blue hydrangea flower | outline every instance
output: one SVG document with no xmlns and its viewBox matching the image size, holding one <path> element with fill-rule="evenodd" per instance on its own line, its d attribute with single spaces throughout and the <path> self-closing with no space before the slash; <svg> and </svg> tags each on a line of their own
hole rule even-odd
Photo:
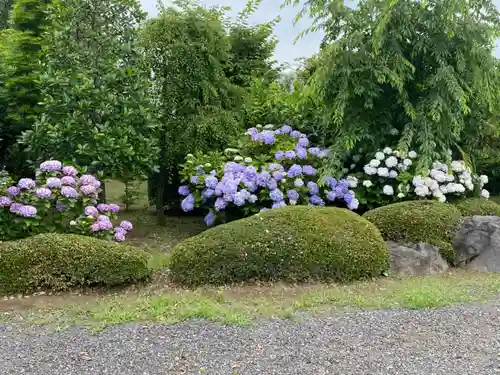
<svg viewBox="0 0 500 375">
<path fill-rule="evenodd" d="M 309 192 L 312 194 L 317 194 L 319 193 L 319 189 L 318 185 L 314 182 L 313 181 L 309 181 L 307 184 L 308 189 L 309 187 Z"/>
<path fill-rule="evenodd" d="M 299 193 L 296 190 L 292 189 L 290 190 L 288 190 L 287 195 L 288 199 L 294 201 L 298 201 L 300 197 Z"/>
<path fill-rule="evenodd" d="M 236 206 L 243 206 L 245 203 L 245 195 L 241 192 L 237 192 L 234 197 L 233 202 Z"/>
<path fill-rule="evenodd" d="M 206 199 L 213 197 L 215 194 L 215 190 L 213 189 L 207 188 L 205 189 L 204 189 L 202 193 L 202 197 Z"/>
<path fill-rule="evenodd" d="M 12 204 L 12 200 L 9 197 L 5 196 L 0 196 L 0 207 L 3 208 L 8 207 Z"/>
<path fill-rule="evenodd" d="M 294 181 L 294 186 L 299 188 L 304 186 L 304 181 L 301 179 L 299 178 Z"/>
<path fill-rule="evenodd" d="M 286 125 L 284 125 L 280 128 L 280 132 L 283 134 L 289 134 L 293 130 L 290 126 L 285 124 Z"/>
<path fill-rule="evenodd" d="M 55 172 L 60 171 L 62 167 L 62 163 L 60 161 L 54 160 L 48 160 L 50 161 L 46 161 L 40 164 L 40 170 L 44 172 Z"/>
<path fill-rule="evenodd" d="M 271 163 L 268 168 L 270 172 L 277 171 L 281 171 L 281 173 L 284 169 L 284 168 L 281 164 L 275 163 Z"/>
<path fill-rule="evenodd" d="M 215 177 L 217 175 L 217 171 L 216 170 L 212 170 L 211 172 L 210 170 L 210 175 Z"/>
<path fill-rule="evenodd" d="M 207 215 L 205 216 L 204 220 L 207 226 L 211 226 L 215 223 L 216 217 L 212 211 L 209 211 Z"/>
<path fill-rule="evenodd" d="M 69 186 L 63 186 L 61 189 L 61 193 L 64 197 L 74 199 L 78 198 L 78 192 L 73 188 Z"/>
<path fill-rule="evenodd" d="M 271 178 L 271 176 L 268 172 L 264 171 L 259 174 L 257 178 L 257 185 L 263 187 L 267 186 L 268 183 Z"/>
<path fill-rule="evenodd" d="M 254 181 L 244 180 L 243 182 L 247 189 L 251 192 L 255 192 L 258 188 L 257 183 Z"/>
<path fill-rule="evenodd" d="M 234 195 L 236 194 L 225 194 L 221 197 L 227 202 L 233 202 L 234 198 Z"/>
<path fill-rule="evenodd" d="M 191 183 L 196 185 L 200 184 L 200 179 L 199 177 L 195 175 L 196 176 L 191 176 L 190 181 Z"/>
<path fill-rule="evenodd" d="M 178 188 L 178 194 L 182 196 L 188 196 L 190 193 L 189 187 L 187 185 L 183 185 Z"/>
<path fill-rule="evenodd" d="M 337 185 L 337 180 L 335 178 L 331 176 L 327 176 L 325 179 L 325 182 L 326 186 L 332 189 Z"/>
<path fill-rule="evenodd" d="M 262 212 L 260 213 L 265 212 L 271 210 L 268 208 L 261 208 L 259 212 Z"/>
<path fill-rule="evenodd" d="M 15 186 L 11 186 L 7 188 L 6 191 L 9 196 L 13 197 L 17 196 L 20 192 L 21 191 L 19 187 Z"/>
<path fill-rule="evenodd" d="M 299 139 L 301 135 L 301 133 L 299 131 L 295 130 L 291 132 L 290 131 L 290 136 L 295 137 L 293 138 Z"/>
<path fill-rule="evenodd" d="M 307 157 L 307 153 L 306 149 L 301 147 L 297 147 L 295 151 L 296 151 L 296 156 L 300 159 L 306 159 Z"/>
<path fill-rule="evenodd" d="M 357 210 L 359 206 L 359 200 L 355 198 L 354 197 L 348 205 L 348 209 L 351 210 Z"/>
<path fill-rule="evenodd" d="M 35 181 L 29 178 L 21 178 L 18 183 L 18 187 L 21 189 L 30 189 L 35 187 L 36 185 Z"/>
<path fill-rule="evenodd" d="M 291 178 L 293 178 L 300 175 L 302 172 L 302 167 L 299 165 L 296 164 L 292 165 L 288 171 L 287 176 Z"/>
<path fill-rule="evenodd" d="M 327 195 L 327 199 L 332 202 L 336 200 L 337 196 L 335 192 L 333 191 L 328 191 Z"/>
<path fill-rule="evenodd" d="M 285 153 L 281 151 L 277 151 L 275 154 L 275 159 L 279 161 L 284 160 L 285 156 Z"/>
<path fill-rule="evenodd" d="M 272 208 L 274 209 L 283 207 L 287 205 L 284 201 L 278 201 L 280 202 L 276 202 L 272 204 Z"/>
<path fill-rule="evenodd" d="M 273 178 L 277 181 L 281 181 L 284 177 L 284 173 L 280 171 L 277 171 L 273 173 Z"/>
<path fill-rule="evenodd" d="M 259 139 L 263 141 L 265 145 L 271 145 L 275 143 L 275 136 L 273 131 L 267 130 L 265 130 L 260 133 Z"/>
<path fill-rule="evenodd" d="M 284 197 L 283 193 L 280 190 L 276 189 L 275 189 L 270 191 L 269 195 L 271 199 L 272 200 L 276 202 L 281 201 L 283 201 Z"/>
<path fill-rule="evenodd" d="M 59 178 L 53 177 L 49 177 L 51 178 L 48 178 L 46 183 L 47 187 L 53 189 L 57 189 L 61 187 L 62 183 L 62 182 Z M 84 183 L 82 183 L 82 185 L 87 185 Z M 84 181 L 85 183 L 85 180 Z"/>
<path fill-rule="evenodd" d="M 301 138 L 299 138 L 298 143 L 299 146 L 303 147 L 307 147 L 309 144 L 309 140 L 307 138 L 303 137 Z"/>
<path fill-rule="evenodd" d="M 220 197 L 218 198 L 217 198 L 214 204 L 214 207 L 216 211 L 221 211 L 223 210 L 227 207 L 228 203 L 227 201 Z"/>
<path fill-rule="evenodd" d="M 248 198 L 248 202 L 252 204 L 256 203 L 258 199 L 258 198 L 255 194 L 251 194 Z"/>
<path fill-rule="evenodd" d="M 48 199 L 52 195 L 52 191 L 50 189 L 41 187 L 43 188 L 39 188 L 35 191 L 35 195 L 40 199 Z"/>
<path fill-rule="evenodd" d="M 320 197 L 316 195 L 312 195 L 310 199 L 310 203 L 317 206 L 325 206 L 325 204 L 324 200 Z"/>
<path fill-rule="evenodd" d="M 295 151 L 291 150 L 290 151 L 286 151 L 285 154 L 285 159 L 290 160 L 294 159 L 296 156 L 296 155 Z"/>
<path fill-rule="evenodd" d="M 317 172 L 315 168 L 310 165 L 305 165 L 304 167 L 303 165 L 302 171 L 304 175 L 313 176 L 315 176 Z"/>
<path fill-rule="evenodd" d="M 277 188 L 277 181 L 273 178 L 272 178 L 268 181 L 267 186 L 267 188 L 271 190 L 272 190 Z"/>
<path fill-rule="evenodd" d="M 222 189 L 223 194 L 233 194 L 237 192 L 238 188 L 238 184 L 234 181 L 227 181 L 227 182 L 223 184 Z"/>
<path fill-rule="evenodd" d="M 186 198 L 183 199 L 181 203 L 181 207 L 184 212 L 188 212 L 194 210 L 195 198 L 193 194 L 189 194 Z"/>
<path fill-rule="evenodd" d="M 345 194 L 343 198 L 345 202 L 347 205 L 351 204 L 351 203 L 354 198 L 353 196 L 349 194 Z"/>
<path fill-rule="evenodd" d="M 206 187 L 211 189 L 215 189 L 218 183 L 218 179 L 215 177 L 210 175 L 205 178 L 205 185 Z"/>
<path fill-rule="evenodd" d="M 255 179 L 257 175 L 257 171 L 255 167 L 253 166 L 249 166 L 245 168 L 244 175 L 247 179 L 251 180 Z"/>
</svg>

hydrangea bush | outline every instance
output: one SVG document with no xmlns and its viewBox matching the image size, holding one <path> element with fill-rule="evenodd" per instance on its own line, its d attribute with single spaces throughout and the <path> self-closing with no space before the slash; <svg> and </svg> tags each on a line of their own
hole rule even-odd
<svg viewBox="0 0 500 375">
<path fill-rule="evenodd" d="M 410 151 L 407 155 L 387 147 L 373 154 L 373 158 L 365 159 L 359 154 L 352 157 L 351 172 L 358 178 L 359 182 L 356 194 L 362 205 L 370 209 L 399 201 L 419 199 L 435 199 L 441 202 L 451 201 L 461 197 L 480 196 L 487 199 L 490 193 L 483 187 L 489 181 L 487 176 L 473 174 L 463 161 L 459 160 L 451 161 L 451 154 L 447 162 L 435 161 L 428 172 L 418 174 L 415 166 L 419 157 L 415 151 Z M 366 164 L 358 164 L 361 160 Z"/>
<path fill-rule="evenodd" d="M 79 175 L 77 168 L 70 166 L 64 166 L 60 161 L 50 160 L 42 163 L 37 171 L 35 180 L 28 178 L 22 178 L 16 183 L 5 174 L 0 177 L 0 240 L 7 240 L 16 239 L 42 233 L 72 233 L 123 242 L 128 232 L 132 230 L 132 224 L 128 221 L 122 221 L 117 227 L 113 224 L 121 207 L 115 204 L 97 204 L 98 195 L 101 190 L 101 182 L 94 176 L 87 174 Z"/>
<path fill-rule="evenodd" d="M 318 170 L 321 166 L 322 159 L 328 156 L 328 151 L 312 146 L 306 135 L 285 125 L 276 130 L 272 124 L 248 129 L 237 143 L 235 148 L 226 149 L 224 154 L 188 155 L 183 170 L 183 177 L 187 184 L 179 187 L 179 193 L 183 198 L 181 204 L 182 209 L 187 212 L 199 207 L 209 209 L 204 221 L 209 225 L 213 225 L 217 219 L 226 220 L 234 213 L 237 217 L 248 216 L 258 212 L 289 205 L 303 205 L 324 206 L 328 204 L 347 207 L 351 210 L 357 210 L 359 203 L 352 188 L 356 187 L 356 178 L 338 180 L 330 176 L 326 176 L 320 182 Z"/>
</svg>

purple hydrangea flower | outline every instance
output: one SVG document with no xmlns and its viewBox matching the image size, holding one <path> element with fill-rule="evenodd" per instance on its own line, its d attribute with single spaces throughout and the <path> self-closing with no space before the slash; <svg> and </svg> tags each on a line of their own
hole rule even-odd
<svg viewBox="0 0 500 375">
<path fill-rule="evenodd" d="M 20 192 L 21 191 L 19 187 L 15 186 L 11 186 L 7 188 L 6 191 L 9 196 L 13 197 L 17 196 Z"/>
<path fill-rule="evenodd" d="M 284 197 L 283 193 L 279 190 L 277 189 L 275 189 L 270 191 L 269 195 L 271 199 L 272 200 L 276 202 L 283 201 Z"/>
<path fill-rule="evenodd" d="M 62 168 L 62 171 L 65 176 L 69 176 L 73 177 L 77 176 L 78 172 L 76 168 L 72 166 L 66 166 Z"/>
<path fill-rule="evenodd" d="M 267 184 L 267 188 L 271 190 L 273 190 L 277 188 L 277 181 L 273 178 L 269 179 L 269 180 Z"/>
<path fill-rule="evenodd" d="M 327 194 L 327 199 L 332 202 L 336 200 L 337 196 L 335 192 L 333 191 L 329 191 Z"/>
<path fill-rule="evenodd" d="M 307 138 L 303 137 L 298 140 L 298 145 L 302 147 L 307 147 L 309 144 L 309 140 Z"/>
<path fill-rule="evenodd" d="M 21 203 L 12 203 L 10 206 L 10 210 L 8 210 L 12 213 L 18 213 L 19 211 L 23 206 Z"/>
<path fill-rule="evenodd" d="M 86 206 L 84 210 L 85 215 L 88 216 L 97 216 L 99 213 L 98 209 L 96 207 L 92 206 Z"/>
<path fill-rule="evenodd" d="M 183 185 L 179 187 L 178 190 L 179 195 L 184 196 L 188 196 L 190 193 L 189 187 L 187 185 Z"/>
<path fill-rule="evenodd" d="M 275 154 L 275 159 L 279 161 L 284 160 L 285 156 L 285 153 L 282 151 L 277 151 Z"/>
<path fill-rule="evenodd" d="M 60 179 L 55 177 L 52 177 L 48 178 L 46 183 L 47 187 L 53 189 L 57 189 L 61 187 L 62 183 Z"/>
<path fill-rule="evenodd" d="M 74 177 L 70 176 L 65 176 L 61 178 L 61 181 L 62 185 L 72 186 L 76 186 L 76 179 Z"/>
<path fill-rule="evenodd" d="M 290 190 L 288 190 L 287 195 L 288 199 L 292 201 L 298 201 L 300 197 L 299 193 L 296 190 L 292 189 Z"/>
<path fill-rule="evenodd" d="M 312 195 L 310 199 L 310 203 L 314 205 L 321 206 L 325 206 L 325 204 L 324 200 L 320 197 L 316 195 Z"/>
<path fill-rule="evenodd" d="M 293 178 L 300 175 L 302 172 L 302 167 L 299 165 L 297 164 L 293 164 L 288 171 L 287 175 L 288 177 Z"/>
<path fill-rule="evenodd" d="M 296 157 L 296 155 L 295 151 L 291 150 L 290 151 L 286 151 L 285 154 L 285 159 L 290 160 L 291 160 Z"/>
<path fill-rule="evenodd" d="M 98 223 L 100 230 L 106 231 L 104 230 L 109 230 L 113 229 L 113 225 L 111 221 L 107 220 L 100 220 L 96 223 Z"/>
<path fill-rule="evenodd" d="M 37 209 L 34 207 L 30 205 L 21 205 L 16 213 L 21 216 L 26 217 L 35 217 L 37 213 Z"/>
<path fill-rule="evenodd" d="M 97 191 L 95 187 L 96 186 L 90 185 L 84 185 L 80 187 L 80 191 L 85 195 L 88 196 L 96 193 Z"/>
<path fill-rule="evenodd" d="M 115 227 L 114 230 L 115 233 L 121 233 L 125 235 L 127 234 L 127 231 L 123 228 L 119 226 L 117 227 Z"/>
<path fill-rule="evenodd" d="M 194 209 L 195 199 L 194 195 L 191 194 L 182 200 L 181 204 L 181 208 L 186 212 L 192 211 Z"/>
<path fill-rule="evenodd" d="M 19 180 L 18 185 L 19 188 L 24 190 L 34 188 L 36 185 L 35 181 L 29 178 L 23 178 Z"/>
<path fill-rule="evenodd" d="M 271 145 L 275 143 L 275 136 L 273 131 L 265 130 L 260 133 L 259 139 L 263 141 L 265 145 Z"/>
<path fill-rule="evenodd" d="M 317 156 L 319 155 L 321 151 L 320 148 L 316 147 L 313 147 L 308 149 L 309 154 L 314 155 L 312 156 Z"/>
<path fill-rule="evenodd" d="M 114 237 L 117 242 L 121 242 L 125 241 L 125 234 L 118 232 L 117 231 L 114 235 Z"/>
<path fill-rule="evenodd" d="M 56 203 L 56 211 L 59 212 L 64 212 L 68 210 L 68 209 L 65 205 L 60 203 Z"/>
<path fill-rule="evenodd" d="M 343 198 L 345 203 L 348 205 L 351 204 L 351 203 L 354 198 L 351 194 L 345 194 Z"/>
<path fill-rule="evenodd" d="M 309 187 L 309 192 L 314 195 L 319 193 L 319 189 L 318 185 L 314 182 L 313 181 L 309 181 L 307 184 L 308 189 Z"/>
<path fill-rule="evenodd" d="M 291 126 L 285 124 L 286 125 L 284 125 L 280 128 L 280 132 L 283 134 L 288 134 L 294 130 L 290 127 Z"/>
<path fill-rule="evenodd" d="M 100 231 L 100 227 L 99 222 L 96 222 L 92 224 L 90 230 L 91 228 L 91 232 L 95 232 L 93 233 Z"/>
<path fill-rule="evenodd" d="M 278 201 L 280 202 L 274 202 L 272 205 L 272 209 L 280 208 L 283 207 L 287 206 L 286 202 L 282 201 Z"/>
<path fill-rule="evenodd" d="M 98 221 L 110 221 L 112 220 L 108 217 L 110 216 L 104 215 L 102 215 L 102 214 L 98 216 Z"/>
<path fill-rule="evenodd" d="M 304 186 L 304 181 L 301 179 L 299 178 L 294 181 L 294 186 L 299 188 Z"/>
<path fill-rule="evenodd" d="M 60 171 L 62 167 L 62 163 L 60 161 L 54 160 L 48 160 L 50 161 L 46 161 L 40 164 L 40 170 L 44 172 L 53 172 Z"/>
<path fill-rule="evenodd" d="M 53 192 L 49 189 L 44 187 L 40 188 L 38 188 L 35 192 L 36 196 L 40 199 L 47 199 L 51 197 L 52 193 Z"/>
<path fill-rule="evenodd" d="M 214 204 L 215 209 L 216 211 L 220 211 L 224 210 L 227 206 L 227 201 L 220 197 L 218 198 L 217 198 Z"/>
<path fill-rule="evenodd" d="M 297 147 L 296 150 L 296 156 L 300 159 L 306 159 L 307 157 L 307 153 L 306 149 L 301 147 Z"/>
<path fill-rule="evenodd" d="M 73 188 L 69 186 L 63 186 L 61 189 L 61 194 L 67 198 L 75 199 L 78 198 L 78 192 Z"/>
<path fill-rule="evenodd" d="M 301 133 L 299 131 L 295 130 L 291 132 L 290 135 L 291 136 L 297 139 L 299 139 L 301 135 Z"/>
<path fill-rule="evenodd" d="M 310 176 L 315 176 L 317 172 L 315 168 L 310 165 L 306 165 L 302 167 L 302 170 L 303 174 Z"/>
<path fill-rule="evenodd" d="M 277 181 L 281 181 L 284 177 L 284 173 L 280 171 L 277 171 L 273 173 L 273 178 Z"/>
<path fill-rule="evenodd" d="M 109 204 L 108 207 L 109 211 L 111 211 L 113 213 L 119 213 L 120 209 L 120 206 L 116 204 Z"/>
<path fill-rule="evenodd" d="M 5 196 L 0 196 L 0 207 L 5 208 L 5 207 L 9 207 L 12 203 L 12 201 L 9 197 Z"/>
<path fill-rule="evenodd" d="M 209 211 L 205 217 L 204 220 L 207 226 L 211 226 L 214 225 L 216 218 L 216 217 L 212 211 Z"/>
<path fill-rule="evenodd" d="M 82 175 L 80 178 L 80 184 L 83 185 L 92 185 L 98 188 L 101 186 L 101 182 L 91 175 Z"/>
<path fill-rule="evenodd" d="M 110 211 L 109 205 L 104 203 L 102 203 L 97 205 L 97 210 L 98 208 L 99 212 L 106 212 Z"/>
<path fill-rule="evenodd" d="M 214 190 L 218 183 L 218 179 L 216 177 L 212 176 L 207 176 L 205 179 L 205 185 L 206 187 Z"/>
<path fill-rule="evenodd" d="M 120 224 L 120 227 L 129 232 L 133 229 L 133 226 L 131 222 L 127 220 L 123 220 Z"/>
</svg>

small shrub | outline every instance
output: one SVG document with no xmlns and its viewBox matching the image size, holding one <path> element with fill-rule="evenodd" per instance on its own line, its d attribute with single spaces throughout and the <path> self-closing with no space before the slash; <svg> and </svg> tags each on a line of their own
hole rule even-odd
<svg viewBox="0 0 500 375">
<path fill-rule="evenodd" d="M 141 249 L 95 238 L 71 234 L 67 235 L 59 234 L 41 234 L 31 237 L 15 241 L 10 241 L 0 244 L 0 293 L 6 294 L 30 292 L 42 289 L 64 290 L 74 286 L 97 285 L 111 286 L 136 282 L 150 277 L 150 271 L 147 266 L 148 258 L 145 252 Z"/>
<path fill-rule="evenodd" d="M 494 201 L 489 199 L 477 198 L 467 199 L 461 200 L 456 203 L 456 207 L 459 209 L 463 216 L 472 216 L 476 215 L 485 216 L 500 216 L 500 204 L 498 204 Z"/>
<path fill-rule="evenodd" d="M 375 226 L 355 213 L 339 208 L 324 208 L 305 206 L 287 207 L 267 211 L 250 217 L 212 228 L 179 244 L 173 249 L 170 267 L 172 277 L 175 282 L 191 285 L 210 284 L 222 284 L 250 280 L 280 280 L 293 282 L 311 279 L 343 281 L 349 281 L 378 276 L 388 269 L 388 252 L 382 237 Z"/>
<path fill-rule="evenodd" d="M 461 213 L 454 205 L 433 201 L 421 200 L 396 203 L 369 211 L 362 216 L 376 225 L 386 240 L 391 240 L 404 244 L 424 242 L 437 246 L 444 258 L 451 262 L 454 260 L 454 252 L 451 243 L 451 241 L 461 221 Z"/>
</svg>

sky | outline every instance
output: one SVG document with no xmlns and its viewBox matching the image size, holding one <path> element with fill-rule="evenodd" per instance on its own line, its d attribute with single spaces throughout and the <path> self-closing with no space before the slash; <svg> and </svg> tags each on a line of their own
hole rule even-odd
<svg viewBox="0 0 500 375">
<path fill-rule="evenodd" d="M 298 24 L 294 24 L 294 18 L 301 7 L 288 7 L 281 9 L 282 0 L 263 0 L 258 10 L 254 13 L 250 19 L 251 23 L 263 23 L 272 20 L 279 15 L 281 16 L 281 21 L 275 28 L 275 35 L 279 41 L 275 53 L 275 59 L 282 63 L 289 63 L 293 65 L 295 59 L 302 57 L 307 57 L 319 51 L 319 46 L 322 39 L 322 33 L 318 32 L 309 34 L 294 42 L 299 34 L 310 26 L 312 22 L 310 19 L 302 19 Z M 231 6 L 235 15 L 246 6 L 247 0 L 200 0 L 201 3 L 207 6 L 219 5 L 222 6 Z M 148 12 L 150 16 L 154 16 L 157 12 L 156 8 L 157 0 L 140 0 L 144 9 Z M 500 41 L 497 41 L 497 47 L 494 54 L 500 58 Z M 492 1 L 498 6 L 500 6 L 500 0 Z"/>
<path fill-rule="evenodd" d="M 252 15 L 249 22 L 256 23 L 263 23 L 272 20 L 279 15 L 281 16 L 281 21 L 275 28 L 275 35 L 279 41 L 275 53 L 276 60 L 283 63 L 293 63 L 296 58 L 307 57 L 319 51 L 319 46 L 323 35 L 319 32 L 305 36 L 299 40 L 294 45 L 294 41 L 300 32 L 308 28 L 311 24 L 311 20 L 307 19 L 301 20 L 298 24 L 294 25 L 294 18 L 300 9 L 299 7 L 289 7 L 281 9 L 282 0 L 263 0 L 257 12 Z M 242 10 L 246 4 L 248 0 L 200 0 L 201 3 L 207 6 L 219 5 L 222 6 L 231 6 L 235 14 Z M 150 16 L 154 16 L 157 12 L 156 8 L 157 0 L 140 0 L 144 9 Z"/>
</svg>

